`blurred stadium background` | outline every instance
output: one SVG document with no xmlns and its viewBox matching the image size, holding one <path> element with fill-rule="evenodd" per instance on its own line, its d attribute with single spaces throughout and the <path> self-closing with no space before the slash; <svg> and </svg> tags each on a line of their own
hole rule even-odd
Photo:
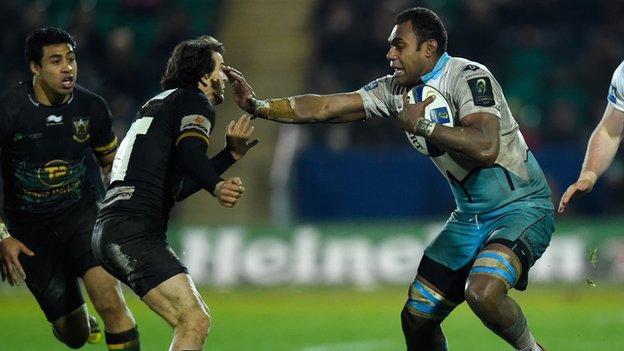
<svg viewBox="0 0 624 351">
<path fill-rule="evenodd" d="M 204 0 L 99 0 L 31 1 L 3 0 L 0 4 L 0 24 L 3 53 L 0 59 L 0 87 L 4 89 L 30 76 L 23 58 L 23 39 L 34 29 L 52 24 L 69 30 L 78 41 L 79 83 L 105 97 L 111 106 L 118 136 L 123 136 L 140 103 L 159 92 L 159 79 L 169 52 L 180 40 L 211 33 L 226 45 L 225 62 L 244 71 L 259 97 L 287 96 L 306 92 L 329 93 L 354 90 L 389 71 L 385 55 L 395 13 L 410 6 L 426 6 L 438 12 L 449 31 L 449 54 L 484 62 L 499 80 L 525 137 L 549 177 L 555 203 L 562 192 L 578 175 L 588 137 L 603 112 L 612 72 L 624 57 L 624 2 L 567 0 L 462 0 L 418 1 L 396 0 Z M 423 249 L 454 206 L 451 194 L 435 167 L 424 157 L 413 151 L 396 125 L 379 119 L 360 124 L 323 126 L 286 126 L 259 121 L 254 124 L 261 143 L 227 174 L 241 176 L 247 188 L 244 200 L 233 211 L 222 208 L 207 194 L 198 194 L 176 207 L 168 234 L 212 308 L 214 325 L 206 348 L 224 350 L 287 350 L 318 351 L 403 349 L 398 314 Z M 533 270 L 529 292 L 515 294 L 524 306 L 538 338 L 553 350 L 619 350 L 624 340 L 620 327 L 624 324 L 624 219 L 624 164 L 619 156 L 591 194 L 573 204 L 566 216 L 558 218 L 557 229 L 549 250 Z M 0 350 L 60 350 L 36 304 L 24 288 L 0 287 Z M 452 350 L 501 350 L 507 347 L 485 329 L 464 305 L 445 323 Z M 170 338 L 169 328 L 128 291 L 127 296 L 136 314 L 145 350 L 164 350 Z M 228 98 L 218 109 L 213 154 L 221 147 L 226 122 L 241 115 Z M 101 344 L 86 349 L 105 349 Z"/>
</svg>

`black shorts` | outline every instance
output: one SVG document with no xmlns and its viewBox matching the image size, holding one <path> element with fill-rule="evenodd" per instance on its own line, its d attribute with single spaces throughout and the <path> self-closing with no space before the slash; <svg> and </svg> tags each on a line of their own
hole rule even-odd
<svg viewBox="0 0 624 351">
<path fill-rule="evenodd" d="M 187 269 L 181 262 L 169 245 L 166 236 L 166 221 L 159 219 L 123 214 L 125 215 L 108 215 L 104 218 L 98 218 L 95 225 L 92 245 L 95 256 L 98 261 L 108 272 L 127 285 L 141 298 L 156 286 L 175 275 L 181 273 L 188 273 Z"/>
<path fill-rule="evenodd" d="M 94 224 L 97 213 L 97 205 L 93 197 L 86 197 L 54 218 L 43 221 L 37 221 L 31 216 L 29 224 L 25 217 L 6 214 L 9 233 L 24 244 L 36 254 L 32 257 L 20 254 L 20 261 L 27 276 L 26 285 L 35 297 L 48 320 L 52 322 L 80 307 L 84 302 L 79 286 L 77 278 L 83 276 L 87 270 L 98 265 L 92 252 L 90 243 Z"/>
</svg>

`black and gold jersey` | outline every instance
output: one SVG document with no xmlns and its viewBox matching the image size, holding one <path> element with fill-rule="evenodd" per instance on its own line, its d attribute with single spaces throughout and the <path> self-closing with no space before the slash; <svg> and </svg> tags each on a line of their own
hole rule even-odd
<svg viewBox="0 0 624 351">
<path fill-rule="evenodd" d="M 35 98 L 31 83 L 22 82 L 0 96 L 0 147 L 3 181 L 4 179 L 4 207 L 6 215 L 28 215 L 53 216 L 79 200 L 89 191 L 94 190 L 87 180 L 85 159 L 91 156 L 91 150 L 99 157 L 115 152 L 117 145 L 117 140 L 112 130 L 112 116 L 104 99 L 82 87 L 77 85 L 68 101 L 60 105 L 48 106 L 39 103 Z"/>
<path fill-rule="evenodd" d="M 167 217 L 179 190 L 184 174 L 175 148 L 181 140 L 187 137 L 199 138 L 207 142 L 215 120 L 215 113 L 212 105 L 206 96 L 197 89 L 185 89 L 179 88 L 165 91 L 146 102 L 137 114 L 116 155 L 111 175 L 111 182 L 99 216 L 104 216 L 112 212 L 136 213 Z"/>
</svg>

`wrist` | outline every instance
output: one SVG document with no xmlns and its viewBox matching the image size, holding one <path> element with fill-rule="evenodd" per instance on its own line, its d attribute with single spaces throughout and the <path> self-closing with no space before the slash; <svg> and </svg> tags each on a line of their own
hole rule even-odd
<svg viewBox="0 0 624 351">
<path fill-rule="evenodd" d="M 4 223 L 0 223 L 0 241 L 1 241 L 7 238 L 11 237 L 11 236 L 8 231 L 5 224 Z"/>
<path fill-rule="evenodd" d="M 217 192 L 222 184 L 223 183 L 226 181 L 221 178 L 217 178 L 219 179 L 210 192 L 214 197 L 217 197 Z"/>
<path fill-rule="evenodd" d="M 259 118 L 268 119 L 269 116 L 270 106 L 269 102 L 266 100 L 260 100 L 252 97 L 251 102 L 253 111 L 252 112 L 253 118 Z"/>
<path fill-rule="evenodd" d="M 415 128 L 415 134 L 423 137 L 427 138 L 431 136 L 435 127 L 436 123 L 427 119 L 423 118 L 419 118 L 417 122 Z"/>
<path fill-rule="evenodd" d="M 596 173 L 593 171 L 582 171 L 578 179 L 580 181 L 585 181 L 589 182 L 592 186 L 596 183 L 598 177 Z"/>
</svg>

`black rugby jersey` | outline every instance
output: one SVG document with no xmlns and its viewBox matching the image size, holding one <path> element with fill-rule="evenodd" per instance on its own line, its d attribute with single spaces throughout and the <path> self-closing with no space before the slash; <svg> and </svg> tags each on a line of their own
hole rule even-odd
<svg viewBox="0 0 624 351">
<path fill-rule="evenodd" d="M 4 207 L 6 215 L 54 215 L 76 202 L 89 191 L 94 191 L 87 179 L 85 161 L 91 150 L 99 157 L 107 155 L 116 150 L 117 140 L 112 130 L 112 115 L 104 99 L 77 84 L 70 98 L 66 103 L 49 107 L 36 101 L 31 82 L 22 82 L 0 95 L 0 147 L 3 181 L 4 179 Z"/>
<path fill-rule="evenodd" d="M 191 136 L 203 139 L 207 142 L 215 120 L 215 113 L 212 105 L 206 96 L 198 89 L 185 89 L 179 88 L 165 91 L 156 96 L 143 105 L 137 114 L 116 155 L 111 175 L 111 183 L 100 212 L 100 217 L 115 212 L 134 213 L 152 215 L 166 219 L 181 185 L 184 175 L 176 153 L 176 147 L 179 141 L 186 137 Z"/>
</svg>

